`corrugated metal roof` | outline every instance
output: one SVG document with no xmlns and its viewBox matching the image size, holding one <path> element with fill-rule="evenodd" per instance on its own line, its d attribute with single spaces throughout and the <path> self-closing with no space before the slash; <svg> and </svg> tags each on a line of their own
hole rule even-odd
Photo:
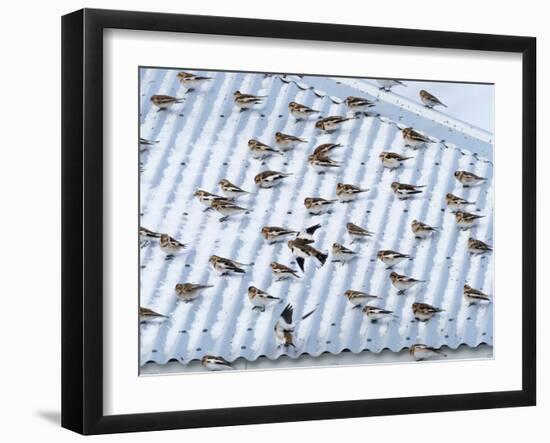
<svg viewBox="0 0 550 443">
<path fill-rule="evenodd" d="M 230 362 L 242 357 L 252 362 L 262 356 L 274 359 L 285 353 L 292 358 L 307 354 L 392 350 L 396 352 L 417 343 L 455 348 L 462 344 L 474 347 L 482 343 L 493 345 L 493 305 L 467 307 L 461 291 L 465 282 L 492 295 L 492 254 L 470 257 L 466 244 L 470 235 L 491 244 L 493 226 L 492 135 L 434 110 L 427 109 L 393 93 L 382 92 L 370 80 L 192 71 L 213 78 L 209 83 L 186 95 L 176 78 L 177 70 L 140 69 L 140 137 L 159 142 L 141 154 L 141 227 L 167 233 L 190 246 L 188 252 L 168 262 L 155 240 L 141 250 L 140 305 L 169 316 L 169 320 L 141 324 L 140 362 L 194 361 L 206 354 L 220 355 Z M 269 245 L 259 233 L 264 225 L 283 226 L 299 230 L 316 223 L 323 225 L 316 235 L 315 247 L 327 252 L 334 241 L 358 251 L 361 257 L 343 266 L 329 261 L 321 269 L 306 261 L 306 271 L 301 280 L 275 282 L 268 263 L 275 261 L 298 268 L 286 243 Z M 348 113 L 343 100 L 347 95 L 378 97 L 372 116 L 350 120 L 333 134 L 320 134 L 312 121 L 295 123 L 286 106 L 293 100 L 319 110 L 323 116 Z M 218 181 L 224 177 L 253 194 L 237 202 L 253 211 L 220 224 L 218 213 L 208 212 L 192 194 L 198 188 L 219 194 Z M 351 204 L 336 204 L 331 215 L 310 216 L 302 203 L 305 196 L 335 197 L 336 183 L 342 181 L 371 189 L 363 197 Z M 376 254 L 379 249 L 393 249 L 415 257 L 394 267 L 396 272 L 428 281 L 403 295 L 398 295 Z M 262 162 L 252 158 L 246 143 L 251 137 L 273 145 L 275 131 L 293 134 L 309 141 L 283 156 L 274 156 Z M 359 309 L 354 309 L 341 294 L 349 288 L 381 296 L 374 305 L 392 310 L 400 319 L 372 324 Z M 469 231 L 460 231 L 444 200 L 449 191 L 476 203 L 475 209 L 487 217 Z M 294 306 L 295 319 L 315 308 L 315 313 L 295 326 L 295 348 L 278 347 L 273 328 L 287 302 Z M 307 157 L 315 146 L 330 141 L 344 145 L 332 156 L 343 163 L 337 171 L 319 175 L 307 164 Z M 219 277 L 207 263 L 212 253 L 252 265 L 243 276 Z M 403 147 L 400 127 L 413 126 L 440 142 L 415 152 Z M 246 292 L 251 284 L 285 300 L 263 312 L 253 311 Z M 192 303 L 177 302 L 174 285 L 187 282 L 215 285 Z M 267 169 L 294 173 L 274 189 L 256 189 L 253 176 Z M 400 202 L 390 190 L 392 181 L 427 185 L 420 197 Z M 382 168 L 377 155 L 382 151 L 394 151 L 416 156 L 395 172 Z M 423 324 L 414 320 L 411 303 L 419 300 L 445 309 L 444 313 Z M 263 105 L 241 113 L 232 100 L 234 90 L 267 96 Z M 463 189 L 451 173 L 461 168 L 489 179 L 487 185 Z M 349 220 L 376 233 L 367 242 L 352 245 L 344 227 Z M 185 101 L 159 113 L 150 105 L 149 97 L 157 93 L 185 97 Z M 414 218 L 441 229 L 431 240 L 415 240 L 409 227 Z"/>
</svg>

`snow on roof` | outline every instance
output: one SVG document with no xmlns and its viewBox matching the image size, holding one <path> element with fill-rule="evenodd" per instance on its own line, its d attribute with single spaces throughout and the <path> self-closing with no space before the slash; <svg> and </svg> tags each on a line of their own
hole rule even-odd
<svg viewBox="0 0 550 443">
<path fill-rule="evenodd" d="M 253 361 L 263 356 L 276 360 L 282 353 L 294 358 L 304 353 L 315 356 L 325 353 L 400 350 L 416 343 L 455 348 L 462 344 L 474 347 L 482 343 L 493 345 L 493 305 L 468 306 L 462 295 L 464 283 L 492 295 L 492 255 L 469 256 L 467 244 L 470 235 L 492 245 L 493 225 L 492 134 L 388 92 L 380 91 L 367 80 L 192 71 L 213 79 L 187 95 L 177 79 L 177 70 L 145 68 L 140 70 L 140 137 L 159 142 L 141 154 L 141 226 L 157 232 L 165 232 L 190 246 L 185 254 L 168 261 L 155 240 L 141 249 L 140 305 L 169 316 L 169 320 L 141 324 L 140 363 L 176 360 L 184 364 L 208 354 L 220 355 L 230 362 L 240 358 Z M 275 281 L 268 263 L 275 261 L 298 269 L 295 259 L 285 242 L 271 245 L 259 234 L 263 226 L 282 226 L 299 230 L 319 222 L 323 227 L 315 235 L 315 247 L 330 254 L 326 264 L 319 268 L 308 258 L 304 275 L 299 280 Z M 321 116 L 350 114 L 342 101 L 349 95 L 379 99 L 368 115 L 347 121 L 334 134 L 323 134 L 313 126 L 315 119 L 297 123 L 289 114 L 287 104 L 293 100 L 321 111 Z M 203 212 L 204 206 L 192 195 L 197 188 L 220 194 L 217 182 L 224 177 L 253 194 L 239 199 L 238 204 L 252 210 L 220 224 L 216 211 Z M 353 204 L 335 204 L 331 215 L 309 216 L 302 201 L 308 196 L 333 199 L 338 181 L 370 189 Z M 389 272 L 376 256 L 379 249 L 397 250 L 415 257 L 396 266 L 395 271 L 427 282 L 400 296 L 389 280 Z M 273 146 L 276 131 L 300 136 L 309 141 L 282 156 L 276 155 L 262 161 L 251 158 L 247 143 L 252 137 Z M 381 296 L 371 304 L 394 311 L 398 319 L 373 323 L 342 295 L 348 288 Z M 477 203 L 469 210 L 485 216 L 477 226 L 468 231 L 459 231 L 453 214 L 445 207 L 445 195 L 450 192 Z M 330 142 L 343 144 L 331 155 L 343 165 L 321 176 L 308 165 L 307 157 L 318 144 Z M 294 306 L 296 348 L 278 347 L 273 328 L 287 302 Z M 244 275 L 221 277 L 207 263 L 212 254 L 251 264 Z M 403 146 L 400 128 L 411 126 L 440 142 L 415 151 Z M 187 282 L 215 285 L 190 304 L 176 300 L 174 285 Z M 261 312 L 253 309 L 246 293 L 250 284 L 284 300 Z M 293 173 L 278 188 L 257 189 L 253 176 L 266 169 Z M 234 90 L 267 96 L 263 105 L 240 113 L 233 100 Z M 417 300 L 442 308 L 446 311 L 424 323 L 416 322 L 410 306 Z M 401 202 L 389 188 L 393 181 L 427 186 L 419 196 Z M 383 169 L 377 154 L 390 150 L 415 157 L 396 170 Z M 356 250 L 360 257 L 344 265 L 331 262 L 330 249 L 334 241 Z M 488 179 L 485 185 L 464 189 L 453 177 L 454 170 L 467 170 Z M 168 110 L 159 112 L 148 101 L 152 94 L 168 94 L 186 99 Z M 414 218 L 440 229 L 431 239 L 416 240 L 409 227 Z M 376 233 L 365 242 L 352 244 L 344 226 L 350 221 Z M 314 308 L 315 312 L 304 321 L 295 321 Z"/>
</svg>

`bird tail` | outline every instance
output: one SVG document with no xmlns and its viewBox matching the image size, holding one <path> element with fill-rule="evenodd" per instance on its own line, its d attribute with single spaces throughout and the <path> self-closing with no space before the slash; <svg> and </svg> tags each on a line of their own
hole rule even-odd
<svg viewBox="0 0 550 443">
<path fill-rule="evenodd" d="M 324 265 L 329 255 L 321 252 L 319 252 L 316 257 L 321 264 L 322 265 Z"/>
</svg>

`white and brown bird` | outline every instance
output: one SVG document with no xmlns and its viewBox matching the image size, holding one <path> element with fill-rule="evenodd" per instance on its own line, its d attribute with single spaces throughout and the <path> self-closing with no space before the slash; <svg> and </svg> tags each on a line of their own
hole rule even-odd
<svg viewBox="0 0 550 443">
<path fill-rule="evenodd" d="M 356 241 L 359 241 L 364 239 L 373 235 L 373 233 L 368 231 L 368 230 L 350 222 L 349 221 L 346 225 L 346 229 L 349 235 L 352 239 L 351 245 L 352 244 Z"/>
<path fill-rule="evenodd" d="M 409 160 L 415 157 L 409 157 L 393 152 L 382 152 L 379 154 L 379 158 L 383 166 L 390 169 L 395 169 L 401 166 L 404 161 Z"/>
<path fill-rule="evenodd" d="M 345 103 L 350 111 L 354 112 L 355 114 L 359 113 L 368 108 L 375 106 L 375 101 L 369 100 L 365 98 L 349 96 L 345 99 Z"/>
<path fill-rule="evenodd" d="M 435 314 L 443 312 L 444 310 L 440 308 L 427 304 L 427 303 L 416 302 L 412 304 L 412 309 L 415 319 L 419 321 L 425 322 L 431 319 Z"/>
<path fill-rule="evenodd" d="M 325 172 L 334 168 L 338 168 L 341 166 L 339 162 L 332 159 L 326 154 L 312 154 L 308 156 L 308 162 L 311 167 L 320 174 L 326 173 Z"/>
<path fill-rule="evenodd" d="M 401 200 L 405 200 L 416 194 L 424 192 L 420 189 L 425 187 L 425 185 L 418 185 L 408 184 L 396 182 L 392 182 L 391 188 L 395 195 Z"/>
<path fill-rule="evenodd" d="M 297 122 L 306 119 L 311 115 L 319 113 L 320 111 L 312 109 L 305 105 L 293 101 L 288 104 L 288 108 L 291 115 L 295 118 Z"/>
<path fill-rule="evenodd" d="M 431 226 L 415 219 L 411 223 L 411 229 L 416 239 L 424 239 L 428 238 L 437 232 L 437 228 Z"/>
<path fill-rule="evenodd" d="M 275 144 L 279 147 L 281 151 L 285 152 L 295 148 L 298 144 L 303 143 L 307 143 L 307 140 L 293 135 L 287 134 L 280 132 L 275 132 Z"/>
<path fill-rule="evenodd" d="M 298 236 L 297 234 L 297 239 L 309 240 L 313 240 L 313 237 L 316 231 L 321 228 L 321 224 L 318 224 L 311 226 L 299 232 Z"/>
<path fill-rule="evenodd" d="M 304 273 L 304 263 L 306 258 L 311 257 L 315 258 L 322 267 L 327 260 L 328 254 L 324 253 L 312 246 L 311 247 L 312 240 L 308 240 L 302 239 L 296 238 L 298 239 L 291 240 L 287 243 L 289 248 L 295 257 L 300 268 Z"/>
<path fill-rule="evenodd" d="M 374 323 L 379 320 L 388 319 L 394 319 L 398 318 L 393 311 L 373 306 L 367 305 L 363 307 L 362 312 Z"/>
<path fill-rule="evenodd" d="M 475 255 L 483 254 L 489 252 L 493 250 L 492 246 L 491 246 L 484 242 L 470 237 L 468 240 L 468 248 L 469 252 Z"/>
<path fill-rule="evenodd" d="M 182 252 L 187 248 L 187 246 L 167 234 L 161 234 L 159 242 L 160 248 L 167 256 L 166 258 L 169 259 L 173 257 L 173 256 Z"/>
<path fill-rule="evenodd" d="M 159 111 L 167 109 L 177 103 L 181 103 L 184 99 L 167 95 L 155 94 L 150 97 L 150 101 L 153 105 L 157 107 Z"/>
<path fill-rule="evenodd" d="M 217 195 L 201 189 L 197 189 L 193 195 L 198 198 L 201 203 L 206 206 L 205 211 L 212 209 L 212 205 L 214 201 L 219 200 L 223 201 L 230 202 L 234 200 L 232 197 L 228 197 Z"/>
<path fill-rule="evenodd" d="M 426 281 L 420 280 L 414 279 L 414 278 L 399 274 L 395 272 L 391 272 L 390 279 L 394 287 L 395 287 L 399 290 L 398 294 L 404 294 L 406 290 L 407 290 L 420 283 L 424 283 Z"/>
<path fill-rule="evenodd" d="M 358 186 L 351 184 L 337 183 L 336 190 L 336 194 L 338 198 L 342 203 L 346 203 L 351 202 L 356 200 L 359 194 L 366 192 L 370 189 L 366 188 L 361 188 Z"/>
<path fill-rule="evenodd" d="M 139 307 L 139 319 L 140 323 L 142 323 L 162 321 L 170 317 L 167 316 L 159 313 L 151 309 L 143 307 Z"/>
<path fill-rule="evenodd" d="M 286 173 L 268 170 L 262 172 L 258 174 L 254 177 L 255 184 L 261 188 L 271 188 L 280 184 L 284 178 L 288 177 L 292 175 L 292 173 Z"/>
<path fill-rule="evenodd" d="M 280 301 L 280 297 L 273 296 L 262 290 L 257 288 L 254 286 L 250 286 L 248 289 L 248 297 L 250 301 L 253 305 L 253 310 L 259 310 L 263 313 L 267 307 Z"/>
<path fill-rule="evenodd" d="M 315 149 L 314 148 L 313 155 L 326 155 L 331 151 L 344 145 L 337 143 L 325 143 L 318 145 Z"/>
<path fill-rule="evenodd" d="M 247 271 L 241 268 L 248 265 L 230 259 L 221 257 L 216 255 L 212 255 L 209 259 L 209 262 L 213 268 L 220 273 L 220 276 L 223 276 L 235 274 L 243 274 Z"/>
<path fill-rule="evenodd" d="M 427 146 L 425 145 L 433 142 L 429 137 L 425 136 L 411 128 L 407 126 L 407 128 L 402 129 L 402 134 L 404 146 L 409 147 L 415 150 Z"/>
<path fill-rule="evenodd" d="M 425 90 L 420 90 L 419 93 L 420 98 L 422 102 L 426 107 L 431 108 L 435 107 L 436 106 L 442 106 L 446 108 L 448 106 L 443 103 L 436 97 L 427 91 Z"/>
<path fill-rule="evenodd" d="M 275 154 L 279 155 L 283 155 L 282 152 L 258 140 L 254 139 L 250 139 L 248 142 L 248 146 L 251 152 L 253 157 L 257 159 L 263 160 L 270 156 Z"/>
<path fill-rule="evenodd" d="M 150 140 L 140 137 L 139 140 L 139 147 L 140 153 L 148 150 L 155 145 L 159 143 L 159 140 Z"/>
<path fill-rule="evenodd" d="M 377 258 L 388 267 L 385 269 L 390 269 L 394 266 L 403 261 L 403 260 L 412 259 L 410 255 L 391 250 L 379 250 L 377 253 Z"/>
<path fill-rule="evenodd" d="M 329 200 L 318 197 L 306 197 L 304 200 L 304 205 L 310 215 L 320 215 L 326 213 L 330 210 L 332 206 L 337 200 Z"/>
<path fill-rule="evenodd" d="M 235 185 L 227 179 L 223 179 L 218 182 L 220 188 L 226 197 L 233 198 L 248 194 L 250 194 L 249 192 L 242 189 Z"/>
<path fill-rule="evenodd" d="M 298 234 L 297 231 L 282 227 L 272 226 L 266 226 L 261 229 L 261 234 L 266 240 L 270 241 L 270 244 L 274 244 L 275 242 L 283 240 L 287 237 L 291 235 Z"/>
<path fill-rule="evenodd" d="M 207 369 L 211 371 L 215 371 L 234 370 L 230 363 L 221 356 L 206 355 L 201 358 L 201 364 Z"/>
<path fill-rule="evenodd" d="M 239 107 L 241 112 L 246 110 L 255 105 L 263 103 L 263 101 L 267 96 L 260 96 L 249 94 L 243 93 L 237 90 L 233 93 L 234 103 Z"/>
<path fill-rule="evenodd" d="M 353 290 L 349 289 L 351 290 L 346 290 L 343 294 L 353 306 L 353 309 L 360 308 L 366 305 L 366 303 L 372 300 L 376 299 L 380 299 L 380 297 L 373 295 L 360 291 Z"/>
<path fill-rule="evenodd" d="M 329 116 L 316 121 L 315 126 L 316 128 L 326 132 L 326 133 L 330 133 L 334 131 L 343 123 L 352 119 L 348 117 L 338 116 Z"/>
<path fill-rule="evenodd" d="M 289 267 L 279 263 L 275 262 L 271 262 L 270 267 L 273 275 L 277 277 L 276 281 L 280 281 L 285 280 L 291 278 L 300 278 L 297 271 Z"/>
<path fill-rule="evenodd" d="M 212 79 L 211 77 L 203 76 L 198 75 L 187 72 L 182 71 L 177 74 L 177 77 L 180 83 L 185 87 L 186 87 L 188 92 L 192 92 L 195 88 Z"/>
<path fill-rule="evenodd" d="M 467 284 L 464 284 L 463 289 L 463 294 L 466 301 L 471 305 L 476 304 L 482 302 L 486 303 L 491 301 L 490 296 L 486 294 L 479 290 L 473 288 Z"/>
<path fill-rule="evenodd" d="M 140 242 L 140 247 L 143 247 L 149 244 L 152 240 L 160 238 L 161 234 L 140 226 L 139 230 Z"/>
<path fill-rule="evenodd" d="M 475 186 L 484 182 L 487 180 L 486 178 L 479 176 L 471 172 L 466 171 L 462 170 L 457 170 L 454 174 L 455 178 L 465 187 Z"/>
<path fill-rule="evenodd" d="M 294 342 L 295 326 L 293 319 L 294 310 L 292 305 L 288 304 L 284 309 L 281 314 L 274 327 L 275 336 L 278 347 L 283 346 L 286 348 L 290 347 L 297 348 Z M 304 320 L 311 316 L 316 310 L 315 308 L 304 315 L 298 320 Z"/>
<path fill-rule="evenodd" d="M 332 262 L 338 262 L 344 264 L 349 261 L 353 259 L 358 257 L 357 252 L 350 249 L 346 247 L 339 243 L 334 242 L 332 246 Z"/>
<path fill-rule="evenodd" d="M 223 216 L 218 220 L 221 222 L 225 222 L 230 216 L 249 211 L 249 209 L 238 206 L 233 202 L 223 199 L 214 199 L 212 202 L 211 207 L 218 212 Z"/>
<path fill-rule="evenodd" d="M 406 87 L 408 86 L 401 81 L 396 79 L 376 79 L 377 83 L 380 85 L 380 89 L 384 89 L 386 91 L 390 91 L 392 87 L 397 86 L 402 86 Z"/>
<path fill-rule="evenodd" d="M 186 303 L 196 300 L 200 295 L 203 290 L 213 287 L 213 285 L 206 285 L 190 283 L 178 283 L 175 287 L 175 293 L 178 298 Z"/>
<path fill-rule="evenodd" d="M 438 356 L 446 357 L 446 355 L 439 349 L 422 344 L 414 344 L 409 350 L 410 355 L 417 361 L 421 361 Z"/>
<path fill-rule="evenodd" d="M 457 226 L 464 230 L 472 227 L 476 224 L 478 220 L 486 216 L 478 215 L 463 211 L 455 211 L 455 218 Z"/>
<path fill-rule="evenodd" d="M 465 199 L 457 196 L 451 193 L 447 193 L 445 199 L 447 205 L 452 211 L 463 210 L 466 206 L 475 204 L 476 203 L 468 201 Z"/>
</svg>

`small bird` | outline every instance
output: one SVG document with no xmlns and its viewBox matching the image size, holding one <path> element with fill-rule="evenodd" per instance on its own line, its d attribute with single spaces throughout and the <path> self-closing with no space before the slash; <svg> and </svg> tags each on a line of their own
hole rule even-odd
<svg viewBox="0 0 550 443">
<path fill-rule="evenodd" d="M 415 150 L 422 147 L 426 146 L 426 144 L 432 143 L 432 140 L 409 127 L 402 129 L 402 135 L 404 143 L 404 146 L 409 147 Z"/>
<path fill-rule="evenodd" d="M 357 186 L 351 184 L 337 183 L 336 190 L 336 194 L 339 200 L 343 203 L 351 202 L 357 199 L 358 194 L 366 192 L 370 189 L 366 188 L 364 189 Z"/>
<path fill-rule="evenodd" d="M 465 187 L 475 186 L 476 185 L 484 182 L 488 179 L 478 176 L 473 173 L 461 170 L 457 170 L 454 174 L 455 178 Z"/>
<path fill-rule="evenodd" d="M 248 289 L 248 297 L 253 305 L 253 310 L 259 309 L 261 312 L 265 312 L 266 307 L 279 301 L 280 298 L 271 295 L 264 291 L 257 288 L 251 285 Z"/>
<path fill-rule="evenodd" d="M 388 310 L 381 308 L 367 305 L 363 307 L 362 312 L 374 323 L 381 319 L 392 318 L 399 318 L 390 310 Z"/>
<path fill-rule="evenodd" d="M 337 168 L 341 166 L 340 163 L 332 159 L 325 154 L 312 154 L 308 156 L 308 163 L 320 174 L 324 174 L 328 170 L 332 168 Z"/>
<path fill-rule="evenodd" d="M 268 170 L 260 173 L 255 176 L 254 180 L 256 184 L 261 188 L 271 188 L 281 183 L 283 179 L 292 175 L 292 173 L 286 173 Z"/>
<path fill-rule="evenodd" d="M 401 81 L 396 79 L 376 79 L 377 83 L 381 86 L 380 89 L 384 89 L 386 91 L 390 91 L 392 87 L 397 86 L 402 86 L 406 87 L 408 86 Z"/>
<path fill-rule="evenodd" d="M 139 230 L 140 242 L 140 247 L 144 248 L 143 247 L 150 243 L 151 240 L 160 238 L 161 234 L 140 226 Z"/>
<path fill-rule="evenodd" d="M 324 131 L 327 133 L 331 133 L 337 129 L 339 125 L 351 119 L 351 118 L 339 116 L 330 116 L 316 121 L 315 126 L 316 128 Z"/>
<path fill-rule="evenodd" d="M 425 322 L 429 320 L 436 314 L 444 311 L 445 310 L 430 305 L 425 303 L 416 302 L 412 304 L 412 310 L 415 317 L 418 321 Z"/>
<path fill-rule="evenodd" d="M 205 285 L 189 283 L 178 283 L 175 287 L 175 293 L 178 298 L 186 303 L 188 303 L 198 298 L 203 290 L 213 287 L 212 285 Z"/>
<path fill-rule="evenodd" d="M 283 155 L 282 152 L 267 145 L 255 139 L 250 139 L 248 142 L 248 146 L 251 152 L 253 157 L 257 159 L 263 160 L 270 156 L 274 154 Z"/>
<path fill-rule="evenodd" d="M 344 246 L 339 243 L 333 243 L 332 248 L 332 252 L 333 262 L 339 262 L 343 264 L 359 256 L 356 252 Z"/>
<path fill-rule="evenodd" d="M 220 272 L 220 276 L 225 276 L 230 275 L 235 273 L 240 274 L 244 274 L 246 271 L 242 267 L 247 265 L 233 260 L 221 257 L 216 255 L 212 255 L 209 259 L 209 261 L 212 266 L 216 271 Z"/>
<path fill-rule="evenodd" d="M 297 234 L 299 233 L 296 231 L 281 227 L 271 226 L 266 226 L 261 229 L 262 236 L 266 239 L 270 241 L 270 244 L 274 244 L 276 242 L 280 240 L 284 240 L 284 238 L 290 235 Z"/>
<path fill-rule="evenodd" d="M 478 215 L 470 213 L 463 211 L 455 211 L 455 219 L 458 226 L 462 229 L 467 229 L 472 227 L 476 224 L 477 220 L 486 217 L 482 215 Z"/>
<path fill-rule="evenodd" d="M 412 196 L 412 195 L 421 193 L 423 191 L 419 188 L 424 188 L 426 185 L 416 185 L 394 182 L 391 184 L 391 188 L 396 196 L 401 200 L 405 200 Z"/>
<path fill-rule="evenodd" d="M 304 266 L 305 258 L 314 257 L 320 264 L 322 267 L 325 263 L 328 256 L 329 255 L 322 252 L 311 246 L 312 240 L 306 240 L 297 238 L 297 239 L 288 241 L 288 246 L 295 257 L 300 268 L 304 273 Z"/>
<path fill-rule="evenodd" d="M 171 96 L 167 95 L 156 94 L 151 96 L 150 100 L 152 104 L 159 108 L 158 110 L 164 110 L 169 108 L 177 103 L 181 103 L 184 99 Z"/>
<path fill-rule="evenodd" d="M 258 96 L 250 94 L 241 93 L 241 92 L 237 90 L 233 94 L 235 104 L 240 108 L 240 112 L 242 112 L 257 104 L 261 104 L 266 97 L 267 96 Z"/>
<path fill-rule="evenodd" d="M 455 211 L 464 209 L 465 207 L 466 206 L 475 204 L 474 202 L 470 202 L 466 200 L 451 193 L 447 193 L 445 199 L 447 205 L 450 209 Z"/>
<path fill-rule="evenodd" d="M 346 223 L 346 228 L 348 233 L 352 239 L 351 245 L 352 244 L 356 241 L 359 241 L 367 237 L 369 237 L 373 235 L 374 234 L 368 231 L 368 230 L 350 222 Z"/>
<path fill-rule="evenodd" d="M 315 114 L 321 112 L 313 109 L 293 101 L 288 104 L 288 108 L 291 115 L 296 118 L 296 122 L 302 121 L 303 119 L 307 119 L 310 115 Z"/>
<path fill-rule="evenodd" d="M 250 193 L 240 188 L 232 183 L 228 180 L 227 179 L 223 179 L 218 182 L 219 187 L 225 195 L 227 197 L 233 198 L 234 197 L 238 197 L 242 195 L 249 194 L 251 194 Z"/>
<path fill-rule="evenodd" d="M 419 283 L 424 283 L 425 281 L 416 279 L 403 275 L 401 275 L 395 272 L 391 272 L 390 279 L 393 285 L 399 290 L 398 294 L 404 294 L 406 290 L 411 288 L 415 285 Z"/>
<path fill-rule="evenodd" d="M 271 262 L 270 265 L 273 275 L 278 277 L 276 281 L 281 281 L 290 278 L 300 278 L 297 271 L 291 268 L 276 262 Z"/>
<path fill-rule="evenodd" d="M 359 113 L 365 109 L 375 106 L 375 102 L 364 98 L 350 96 L 345 99 L 346 106 L 357 115 Z"/>
<path fill-rule="evenodd" d="M 212 209 L 212 205 L 215 200 L 219 200 L 229 202 L 231 202 L 235 199 L 228 197 L 220 196 L 197 188 L 193 195 L 199 198 L 199 200 L 202 204 L 206 206 L 205 211 Z"/>
<path fill-rule="evenodd" d="M 275 132 L 275 142 L 280 149 L 284 152 L 295 148 L 298 144 L 303 143 L 307 143 L 307 140 L 299 137 L 287 134 L 280 132 Z"/>
<path fill-rule="evenodd" d="M 411 223 L 411 229 L 416 239 L 424 239 L 429 237 L 435 232 L 437 232 L 437 229 L 415 219 Z"/>
<path fill-rule="evenodd" d="M 448 356 L 439 349 L 422 344 L 416 344 L 410 347 L 409 353 L 416 361 L 420 361 L 428 359 L 437 356 L 441 356 L 445 357 Z"/>
<path fill-rule="evenodd" d="M 413 259 L 410 255 L 390 250 L 379 250 L 377 254 L 377 258 L 388 267 L 385 269 L 390 269 L 397 264 L 407 259 Z"/>
<path fill-rule="evenodd" d="M 174 255 L 183 252 L 187 247 L 186 245 L 173 238 L 167 234 L 161 234 L 159 243 L 160 245 L 160 249 L 166 254 L 167 254 L 166 258 L 169 259 L 173 258 Z"/>
<path fill-rule="evenodd" d="M 206 355 L 201 358 L 201 364 L 207 369 L 212 371 L 234 370 L 230 363 L 220 356 Z"/>
<path fill-rule="evenodd" d="M 297 235 L 297 239 L 309 240 L 313 240 L 313 236 L 318 229 L 321 228 L 321 224 L 317 224 L 312 226 L 311 226 L 302 231 Z"/>
<path fill-rule="evenodd" d="M 463 293 L 465 300 L 469 302 L 469 306 L 470 305 L 476 304 L 480 302 L 490 302 L 490 296 L 484 293 L 479 290 L 475 289 L 468 285 L 464 283 L 463 289 Z"/>
<path fill-rule="evenodd" d="M 480 240 L 475 239 L 470 237 L 468 240 L 468 248 L 469 252 L 475 255 L 482 254 L 489 252 L 493 250 L 492 246 L 489 245 Z"/>
<path fill-rule="evenodd" d="M 148 308 L 143 307 L 139 307 L 139 315 L 140 323 L 144 323 L 148 322 L 161 320 L 169 318 L 168 316 L 159 313 L 152 310 Z"/>
<path fill-rule="evenodd" d="M 400 167 L 404 161 L 415 158 L 413 157 L 406 157 L 394 152 L 383 152 L 379 154 L 379 158 L 383 166 L 390 169 L 394 169 Z"/>
<path fill-rule="evenodd" d="M 177 77 L 181 84 L 187 88 L 187 92 L 191 92 L 194 91 L 194 88 L 199 86 L 208 81 L 212 79 L 211 77 L 201 76 L 186 72 L 181 72 L 177 73 Z"/>
<path fill-rule="evenodd" d="M 353 306 L 353 309 L 360 308 L 364 306 L 369 300 L 380 299 L 380 297 L 376 296 L 361 291 L 351 290 L 345 290 L 344 295 Z"/>
<path fill-rule="evenodd" d="M 425 90 L 420 90 L 419 95 L 422 102 L 426 107 L 431 108 L 438 105 L 442 106 L 446 108 L 448 106 L 444 104 L 443 104 L 439 99 Z"/>
<path fill-rule="evenodd" d="M 291 347 L 296 348 L 294 341 L 295 326 L 293 322 L 293 306 L 289 303 L 284 309 L 274 327 L 275 336 L 279 347 L 283 346 L 286 348 Z M 304 320 L 313 314 L 316 310 L 316 307 L 301 317 L 300 320 Z"/>
<path fill-rule="evenodd" d="M 304 200 L 304 205 L 308 211 L 312 215 L 320 215 L 328 212 L 336 200 L 327 200 L 322 198 L 316 197 L 306 197 Z"/>
<path fill-rule="evenodd" d="M 319 145 L 314 149 L 313 154 L 315 156 L 324 154 L 325 155 L 327 154 L 334 149 L 340 147 L 344 146 L 343 145 L 336 143 L 325 143 L 320 145 Z"/>
<path fill-rule="evenodd" d="M 140 137 L 139 140 L 139 148 L 140 152 L 144 152 L 146 151 L 159 142 L 158 140 L 152 141 L 154 140 L 150 140 L 143 138 Z"/>
<path fill-rule="evenodd" d="M 212 202 L 211 207 L 218 212 L 224 216 L 219 219 L 220 222 L 225 222 L 232 215 L 240 213 L 249 211 L 249 209 L 241 207 L 236 205 L 231 201 L 223 199 L 214 199 Z"/>
</svg>

